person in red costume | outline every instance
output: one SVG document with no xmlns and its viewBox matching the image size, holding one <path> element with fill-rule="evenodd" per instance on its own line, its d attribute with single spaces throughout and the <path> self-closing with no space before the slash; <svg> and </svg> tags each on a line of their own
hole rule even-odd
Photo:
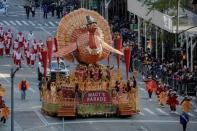
<svg viewBox="0 0 197 131">
<path fill-rule="evenodd" d="M 3 37 L 4 43 L 5 46 L 8 41 L 9 37 L 7 32 L 5 32 Z"/>
<path fill-rule="evenodd" d="M 38 45 L 36 41 L 35 39 L 32 45 L 33 52 L 36 54 L 38 50 Z"/>
<path fill-rule="evenodd" d="M 33 69 L 36 59 L 36 53 L 33 51 L 35 50 L 31 51 L 30 58 L 30 64 Z"/>
<path fill-rule="evenodd" d="M 12 41 L 13 35 L 12 31 L 9 27 L 7 34 L 8 33 L 9 40 L 10 38 Z"/>
<path fill-rule="evenodd" d="M 18 50 L 19 48 L 19 43 L 17 39 L 15 39 L 13 46 L 14 51 L 15 50 Z"/>
<path fill-rule="evenodd" d="M 30 65 L 30 49 L 28 47 L 25 51 L 25 55 L 27 64 Z"/>
<path fill-rule="evenodd" d="M 24 54 L 28 48 L 29 50 L 29 43 L 25 38 L 23 43 L 24 49 Z"/>
<path fill-rule="evenodd" d="M 17 39 L 19 43 L 19 47 L 23 47 L 24 37 L 22 33 L 23 32 L 19 32 L 17 35 Z"/>
<path fill-rule="evenodd" d="M 16 52 L 15 56 L 16 60 L 16 66 L 21 68 L 21 60 L 23 60 L 22 54 L 20 50 L 18 49 Z"/>
<path fill-rule="evenodd" d="M 157 84 L 155 80 L 151 77 L 149 77 L 146 81 L 145 79 L 146 87 L 147 92 L 148 90 L 149 98 L 150 102 L 152 100 L 151 97 L 152 99 L 152 94 L 155 90 L 156 92 L 157 86 Z"/>
<path fill-rule="evenodd" d="M 177 99 L 178 97 L 176 94 L 176 92 L 172 92 L 168 97 L 167 104 L 170 106 L 171 112 L 176 112 L 176 105 L 180 104 L 179 103 Z"/>
<path fill-rule="evenodd" d="M 7 56 L 10 56 L 10 49 L 12 45 L 11 39 L 8 39 L 6 43 L 5 44 L 5 52 Z"/>
<path fill-rule="evenodd" d="M 3 38 L 4 34 L 4 31 L 2 26 L 0 26 L 0 38 Z"/>
<path fill-rule="evenodd" d="M 3 56 L 3 52 L 4 46 L 3 38 L 1 36 L 0 39 L 0 56 Z"/>
</svg>

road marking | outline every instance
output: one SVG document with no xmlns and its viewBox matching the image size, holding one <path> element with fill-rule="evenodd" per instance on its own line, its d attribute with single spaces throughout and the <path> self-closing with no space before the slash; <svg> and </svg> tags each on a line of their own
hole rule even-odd
<svg viewBox="0 0 197 131">
<path fill-rule="evenodd" d="M 50 26 L 46 23 L 44 23 L 45 26 Z"/>
<path fill-rule="evenodd" d="M 97 120 L 91 121 L 81 120 L 79 121 L 68 121 L 64 122 L 64 124 L 88 124 L 92 122 L 93 123 L 135 123 L 133 122 L 138 123 L 180 123 L 180 121 L 170 120 Z M 49 123 L 49 125 L 35 127 L 23 130 L 26 131 L 33 131 L 38 130 L 45 127 L 58 125 L 62 125 L 63 123 L 61 122 L 57 122 L 53 123 Z M 197 124 L 197 121 L 190 121 L 190 123 L 195 124 Z"/>
<path fill-rule="evenodd" d="M 141 91 L 147 91 L 143 88 L 140 88 Z"/>
<path fill-rule="evenodd" d="M 145 116 L 145 114 L 141 112 L 139 112 L 140 115 Z"/>
<path fill-rule="evenodd" d="M 34 111 L 42 122 L 43 122 L 44 125 L 49 125 L 48 121 L 46 120 L 42 114 L 38 111 Z"/>
<path fill-rule="evenodd" d="M 10 26 L 11 24 L 4 20 L 3 22 L 7 25 Z"/>
<path fill-rule="evenodd" d="M 172 113 L 179 115 L 181 114 L 176 111 Z"/>
<path fill-rule="evenodd" d="M 6 77 L 5 75 L 0 73 L 0 75 L 9 85 L 10 82 Z"/>
<path fill-rule="evenodd" d="M 5 24 L 1 22 L 0 21 L 0 25 L 3 26 Z"/>
<path fill-rule="evenodd" d="M 42 26 L 42 24 L 38 23 L 38 26 Z"/>
<path fill-rule="evenodd" d="M 59 22 L 57 21 L 54 22 L 59 25 Z"/>
<path fill-rule="evenodd" d="M 22 21 L 22 23 L 28 26 L 29 25 L 26 21 Z"/>
<path fill-rule="evenodd" d="M 29 90 L 34 93 L 37 92 L 32 88 L 30 86 Z"/>
<path fill-rule="evenodd" d="M 27 21 L 33 26 L 35 26 L 35 24 L 31 21 Z"/>
<path fill-rule="evenodd" d="M 42 27 L 38 27 L 45 32 L 50 35 L 52 35 L 52 33 L 51 33 Z"/>
<path fill-rule="evenodd" d="M 8 21 L 13 25 L 16 26 L 16 25 L 12 20 Z"/>
<path fill-rule="evenodd" d="M 144 126 L 140 126 L 140 130 L 141 129 L 144 131 L 148 131 Z"/>
<path fill-rule="evenodd" d="M 16 22 L 19 26 L 23 26 L 22 25 L 17 19 Z"/>
<path fill-rule="evenodd" d="M 168 116 L 169 114 L 161 109 L 160 108 L 156 108 L 157 111 L 163 114 Z"/>
<path fill-rule="evenodd" d="M 157 115 L 149 109 L 147 108 L 145 108 L 143 109 L 153 115 Z"/>
<path fill-rule="evenodd" d="M 55 26 L 55 24 L 53 24 L 50 20 L 49 24 L 52 26 Z"/>
<path fill-rule="evenodd" d="M 188 115 L 192 117 L 195 117 L 195 115 L 189 112 Z"/>
</svg>

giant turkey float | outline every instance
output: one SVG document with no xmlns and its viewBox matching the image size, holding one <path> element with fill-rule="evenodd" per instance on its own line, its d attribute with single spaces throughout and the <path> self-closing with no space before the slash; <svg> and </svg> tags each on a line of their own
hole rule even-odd
<svg viewBox="0 0 197 131">
<path fill-rule="evenodd" d="M 56 80 L 52 82 L 50 80 L 42 79 L 42 110 L 45 114 L 61 117 L 80 117 L 103 116 L 109 117 L 112 116 L 131 116 L 139 112 L 138 99 L 138 88 L 133 88 L 129 90 L 126 89 L 127 82 L 123 79 L 121 71 L 119 67 L 120 56 L 124 56 L 126 65 L 127 77 L 128 79 L 128 73 L 130 58 L 130 48 L 121 49 L 122 42 L 119 36 L 115 38 L 115 49 L 112 45 L 112 37 L 108 23 L 102 16 L 97 13 L 97 12 L 81 8 L 68 14 L 62 18 L 59 24 L 55 38 L 56 47 L 56 51 L 54 55 L 58 58 L 63 58 L 68 61 L 72 62 L 77 61 L 77 65 L 70 73 L 69 77 L 64 77 L 57 73 L 56 76 Z M 110 52 L 117 55 L 118 68 L 112 67 L 113 66 L 99 64 L 100 60 L 108 59 Z M 48 46 L 48 51 L 42 52 L 43 58 L 49 57 L 51 46 Z M 47 67 L 47 60 L 43 60 L 44 67 Z M 49 45 L 51 39 L 49 39 L 47 45 Z"/>
</svg>

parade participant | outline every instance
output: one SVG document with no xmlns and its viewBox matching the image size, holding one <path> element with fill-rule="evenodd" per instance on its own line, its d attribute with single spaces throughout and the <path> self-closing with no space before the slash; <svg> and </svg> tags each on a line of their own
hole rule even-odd
<svg viewBox="0 0 197 131">
<path fill-rule="evenodd" d="M 33 32 L 31 31 L 30 31 L 27 37 L 27 39 L 29 43 L 29 47 L 32 48 L 33 41 L 35 37 L 34 36 Z"/>
<path fill-rule="evenodd" d="M 10 112 L 8 107 L 4 104 L 2 109 L 1 110 L 1 116 L 2 116 L 0 121 L 4 123 L 5 125 L 7 118 L 8 120 L 9 112 Z"/>
<path fill-rule="evenodd" d="M 44 44 L 41 39 L 37 44 L 39 53 L 42 48 L 43 48 Z"/>
<path fill-rule="evenodd" d="M 10 38 L 12 41 L 13 35 L 12 31 L 9 27 L 7 34 L 8 33 L 9 40 Z"/>
<path fill-rule="evenodd" d="M 181 103 L 180 104 L 182 107 L 182 111 L 186 113 L 189 113 L 191 110 L 192 106 L 191 101 L 188 96 L 185 96 Z"/>
<path fill-rule="evenodd" d="M 0 41 L 0 56 L 3 56 L 3 52 L 4 46 L 3 38 L 1 36 Z"/>
<path fill-rule="evenodd" d="M 25 51 L 25 55 L 27 64 L 30 65 L 30 49 L 28 47 Z"/>
<path fill-rule="evenodd" d="M 162 106 L 160 107 L 164 107 L 166 104 L 168 97 L 168 96 L 166 91 L 163 87 L 159 95 L 159 104 Z"/>
<path fill-rule="evenodd" d="M 150 76 L 150 78 L 149 76 L 147 80 L 145 80 L 146 86 L 146 88 L 148 92 L 149 96 L 149 100 L 152 101 L 152 94 L 157 88 L 157 84 L 155 80 Z"/>
<path fill-rule="evenodd" d="M 176 94 L 176 92 L 173 92 L 168 98 L 167 103 L 170 107 L 172 113 L 175 112 L 176 112 L 176 105 L 178 105 L 178 103 L 179 103 L 177 99 L 178 97 Z"/>
<path fill-rule="evenodd" d="M 13 62 L 16 66 L 16 53 L 18 49 L 14 49 L 13 52 L 13 57 L 12 55 Z"/>
<path fill-rule="evenodd" d="M 0 26 L 0 38 L 3 38 L 4 34 L 4 31 L 2 26 Z"/>
<path fill-rule="evenodd" d="M 39 63 L 40 62 L 42 62 L 42 57 L 41 52 L 38 52 Z"/>
<path fill-rule="evenodd" d="M 186 131 L 187 125 L 187 124 L 189 121 L 189 115 L 187 113 L 183 112 L 180 116 L 180 124 L 182 125 L 183 129 L 183 131 Z"/>
<path fill-rule="evenodd" d="M 15 39 L 13 47 L 14 51 L 15 50 L 19 49 L 19 43 L 17 39 Z"/>
<path fill-rule="evenodd" d="M 34 66 L 36 59 L 36 53 L 33 51 L 31 51 L 30 58 L 30 64 L 33 69 L 33 67 Z"/>
<path fill-rule="evenodd" d="M 15 57 L 16 61 L 15 65 L 16 63 L 16 66 L 21 68 L 21 61 L 23 58 L 21 53 L 19 49 L 16 51 Z"/>
<path fill-rule="evenodd" d="M 36 55 L 38 49 L 38 45 L 35 39 L 32 46 L 32 48 L 33 50 Z"/>
<path fill-rule="evenodd" d="M 23 43 L 24 47 L 24 53 L 29 47 L 29 43 L 25 38 Z"/>
<path fill-rule="evenodd" d="M 23 47 L 24 37 L 22 33 L 23 32 L 19 32 L 17 35 L 17 39 L 19 43 L 19 47 Z"/>
<path fill-rule="evenodd" d="M 7 42 L 9 38 L 9 37 L 7 32 L 5 32 L 3 37 L 4 43 L 5 46 Z"/>
<path fill-rule="evenodd" d="M 12 39 L 8 39 L 7 42 L 6 44 L 5 42 L 5 52 L 7 56 L 10 56 L 10 49 L 12 45 L 11 40 Z"/>
<path fill-rule="evenodd" d="M 24 79 L 20 81 L 18 86 L 21 91 L 21 99 L 24 100 L 25 100 L 26 96 L 26 91 L 29 87 L 29 82 L 26 80 Z"/>
</svg>

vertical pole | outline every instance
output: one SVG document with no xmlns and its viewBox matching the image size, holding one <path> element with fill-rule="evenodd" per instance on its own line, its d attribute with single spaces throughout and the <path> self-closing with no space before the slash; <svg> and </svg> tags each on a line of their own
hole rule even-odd
<svg viewBox="0 0 197 131">
<path fill-rule="evenodd" d="M 177 0 L 177 20 L 176 25 L 177 23 L 176 30 L 176 34 L 175 38 L 176 36 L 175 46 L 176 48 L 178 44 L 178 40 L 179 34 L 178 35 L 179 32 L 179 11 L 180 7 L 179 9 L 180 1 L 181 0 Z"/>
<path fill-rule="evenodd" d="M 140 18 L 138 16 L 138 49 L 140 46 Z"/>
<path fill-rule="evenodd" d="M 145 53 L 147 50 L 147 38 L 146 29 L 147 31 L 146 22 L 144 28 L 145 28 L 144 31 L 145 35 L 144 33 L 145 37 Z"/>
<path fill-rule="evenodd" d="M 164 59 L 164 43 L 162 39 L 162 62 Z"/>
<path fill-rule="evenodd" d="M 186 49 L 187 61 L 187 69 L 189 66 L 189 40 L 188 36 L 189 38 L 188 34 L 187 36 Z"/>
<path fill-rule="evenodd" d="M 191 37 L 191 44 L 190 48 L 191 58 L 191 72 L 193 72 L 193 37 Z"/>
<path fill-rule="evenodd" d="M 63 119 L 63 131 L 65 131 L 64 120 L 64 116 Z"/>
<path fill-rule="evenodd" d="M 158 57 L 158 37 L 157 26 L 156 29 L 156 60 Z"/>
<path fill-rule="evenodd" d="M 14 72 L 12 67 L 11 70 L 11 131 L 14 131 Z"/>
</svg>

